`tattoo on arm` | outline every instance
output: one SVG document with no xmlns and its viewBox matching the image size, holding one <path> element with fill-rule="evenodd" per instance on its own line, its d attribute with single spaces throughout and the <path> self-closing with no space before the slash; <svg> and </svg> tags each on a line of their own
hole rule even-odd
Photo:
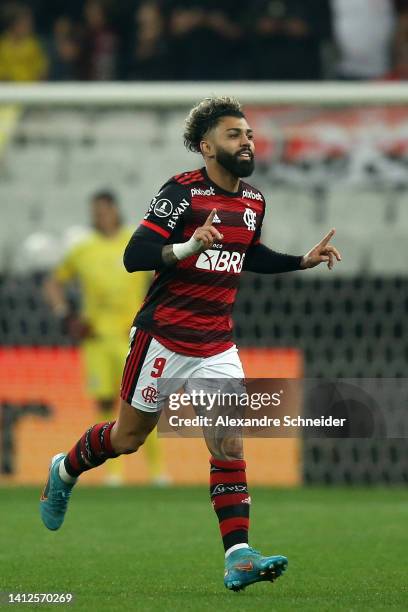
<svg viewBox="0 0 408 612">
<path fill-rule="evenodd" d="M 163 261 L 166 266 L 170 266 L 176 264 L 178 261 L 177 257 L 174 254 L 173 249 L 173 245 L 169 244 L 171 245 L 165 245 L 162 250 L 162 257 Z"/>
</svg>

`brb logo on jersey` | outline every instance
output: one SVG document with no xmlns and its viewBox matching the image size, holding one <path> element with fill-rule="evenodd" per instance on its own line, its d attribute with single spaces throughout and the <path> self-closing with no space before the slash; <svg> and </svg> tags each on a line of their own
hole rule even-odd
<svg viewBox="0 0 408 612">
<path fill-rule="evenodd" d="M 255 231 L 256 229 L 256 212 L 249 208 L 247 208 L 243 216 L 243 219 L 249 231 Z"/>
<path fill-rule="evenodd" d="M 245 255 L 244 253 L 224 251 L 219 251 L 212 249 L 210 249 L 202 253 L 201 253 L 196 262 L 196 268 L 209 271 L 232 272 L 237 274 L 241 272 Z"/>
</svg>

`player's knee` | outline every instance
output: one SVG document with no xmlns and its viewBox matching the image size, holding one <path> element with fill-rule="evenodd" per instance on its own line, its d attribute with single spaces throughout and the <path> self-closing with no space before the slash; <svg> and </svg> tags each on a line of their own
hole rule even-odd
<svg viewBox="0 0 408 612">
<path fill-rule="evenodd" d="M 219 460 L 228 461 L 238 460 L 243 459 L 243 446 L 242 439 L 238 437 L 232 438 L 226 438 L 217 440 L 213 445 L 212 452 L 213 456 Z"/>
</svg>

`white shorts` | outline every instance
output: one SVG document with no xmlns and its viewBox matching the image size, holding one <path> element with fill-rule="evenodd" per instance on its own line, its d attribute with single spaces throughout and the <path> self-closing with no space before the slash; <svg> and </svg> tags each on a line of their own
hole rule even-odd
<svg viewBox="0 0 408 612">
<path fill-rule="evenodd" d="M 213 356 L 204 358 L 181 355 L 168 349 L 143 330 L 132 327 L 130 335 L 130 348 L 126 361 L 122 379 L 121 392 L 121 398 L 129 404 L 142 411 L 153 413 L 159 411 L 162 407 L 158 401 L 158 390 L 157 385 L 160 378 L 165 379 L 166 396 L 180 389 L 180 380 L 184 381 L 184 389 L 188 394 L 194 387 L 194 383 L 189 379 L 235 379 L 240 386 L 244 377 L 243 368 L 235 345 L 223 352 Z M 173 379 L 175 384 L 170 384 Z"/>
</svg>

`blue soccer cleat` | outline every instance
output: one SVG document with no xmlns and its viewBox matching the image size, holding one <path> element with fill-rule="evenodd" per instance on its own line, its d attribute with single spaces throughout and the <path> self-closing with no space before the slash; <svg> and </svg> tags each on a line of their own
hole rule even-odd
<svg viewBox="0 0 408 612">
<path fill-rule="evenodd" d="M 277 556 L 264 557 L 257 551 L 249 547 L 239 549 L 231 553 L 225 561 L 225 568 L 224 583 L 226 588 L 233 591 L 239 591 L 244 589 L 248 585 L 263 581 L 268 581 L 272 582 L 281 575 L 286 570 L 288 563 L 287 558 L 279 555 Z"/>
<path fill-rule="evenodd" d="M 54 456 L 51 461 L 48 478 L 40 499 L 40 512 L 43 523 L 50 530 L 55 530 L 59 529 L 63 522 L 74 483 L 70 484 L 64 482 L 59 475 L 59 466 L 61 461 L 65 459 L 65 454 L 61 453 Z"/>
</svg>

